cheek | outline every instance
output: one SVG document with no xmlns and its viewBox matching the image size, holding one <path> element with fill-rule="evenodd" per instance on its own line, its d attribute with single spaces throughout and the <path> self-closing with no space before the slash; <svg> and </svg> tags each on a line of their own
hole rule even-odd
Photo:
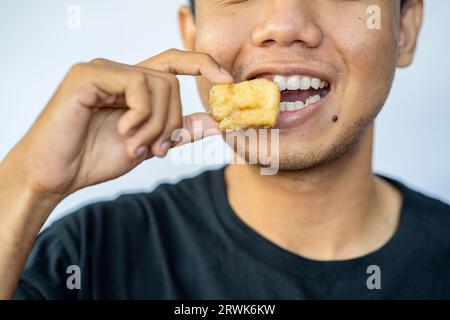
<svg viewBox="0 0 450 320">
<path fill-rule="evenodd" d="M 234 62 L 241 49 L 245 45 L 248 38 L 248 32 L 245 31 L 246 27 L 236 24 L 236 19 L 219 17 L 212 19 L 208 19 L 208 22 L 202 24 L 198 27 L 195 48 L 196 51 L 210 54 L 220 65 L 229 71 L 233 71 Z"/>
<path fill-rule="evenodd" d="M 207 53 L 213 57 L 219 64 L 233 75 L 234 75 L 234 67 L 237 61 L 239 54 L 246 43 L 248 33 L 244 29 L 244 28 L 232 23 L 234 19 L 220 17 L 216 19 L 208 19 L 208 23 L 199 25 L 197 29 L 197 36 L 195 46 L 195 51 L 200 52 Z M 209 91 L 213 85 L 204 77 L 200 75 L 197 79 L 197 85 L 202 102 L 205 108 L 207 107 L 209 98 Z"/>
<path fill-rule="evenodd" d="M 362 113 L 366 114 L 373 114 L 377 112 L 386 99 L 393 81 L 396 65 L 397 48 L 392 23 L 386 19 L 382 22 L 382 30 L 370 30 L 366 24 L 365 15 L 355 23 L 339 27 L 339 32 L 335 32 L 334 44 L 338 49 L 345 69 L 339 94 L 343 97 L 341 108 L 348 114 L 352 114 L 358 116 Z"/>
</svg>

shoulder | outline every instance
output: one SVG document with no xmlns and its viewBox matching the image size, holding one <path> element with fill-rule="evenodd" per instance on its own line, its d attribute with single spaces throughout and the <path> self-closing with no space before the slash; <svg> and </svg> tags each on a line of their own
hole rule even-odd
<svg viewBox="0 0 450 320">
<path fill-rule="evenodd" d="M 410 187 L 404 185 L 404 203 L 405 209 L 407 209 L 420 217 L 421 220 L 425 223 L 429 223 L 433 226 L 438 227 L 438 223 L 443 226 L 450 227 L 450 205 L 442 200 L 419 191 L 415 190 Z"/>
<path fill-rule="evenodd" d="M 450 205 L 442 200 L 417 190 L 402 182 L 389 178 L 383 177 L 401 190 L 403 194 L 402 218 L 412 222 L 416 227 L 417 232 L 424 237 L 434 244 L 439 243 L 450 249 Z"/>
<path fill-rule="evenodd" d="M 404 196 L 404 206 L 403 214 L 409 217 L 402 217 L 411 222 L 412 228 L 410 228 L 409 236 L 413 257 L 409 268 L 416 264 L 416 269 L 420 271 L 418 275 L 424 279 L 433 290 L 433 296 L 440 297 L 448 297 L 450 286 L 450 278 L 447 270 L 450 268 L 450 207 L 448 203 L 436 198 L 408 187 L 405 187 Z M 430 273 L 429 277 L 426 273 Z"/>
<path fill-rule="evenodd" d="M 408 202 L 405 202 L 405 209 L 412 214 L 417 222 L 418 229 L 419 228 L 423 234 L 432 244 L 436 244 L 437 248 L 441 245 L 446 249 L 449 256 L 450 256 L 450 205 L 442 200 L 425 194 L 421 192 L 408 188 L 407 195 L 408 193 Z"/>
<path fill-rule="evenodd" d="M 423 217 L 433 219 L 439 218 L 450 219 L 450 205 L 443 200 L 420 191 L 416 190 L 406 183 L 402 181 L 389 177 L 382 175 L 378 175 L 396 187 L 402 192 L 403 196 L 403 209 L 417 213 L 423 215 Z"/>
</svg>

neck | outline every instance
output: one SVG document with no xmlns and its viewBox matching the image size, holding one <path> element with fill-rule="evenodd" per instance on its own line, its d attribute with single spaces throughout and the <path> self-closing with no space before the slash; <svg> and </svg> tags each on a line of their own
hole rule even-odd
<svg viewBox="0 0 450 320">
<path fill-rule="evenodd" d="M 385 244 L 395 232 L 398 222 L 401 203 L 401 193 L 384 180 L 373 175 L 371 166 L 373 131 L 372 126 L 357 146 L 342 157 L 330 163 L 307 170 L 281 172 L 273 176 L 263 176 L 259 174 L 259 168 L 248 165 L 229 165 L 225 172 L 228 196 L 231 205 L 238 216 L 251 227 L 266 238 L 285 249 L 309 258 L 320 260 L 342 260 L 361 256 L 375 250 Z"/>
</svg>

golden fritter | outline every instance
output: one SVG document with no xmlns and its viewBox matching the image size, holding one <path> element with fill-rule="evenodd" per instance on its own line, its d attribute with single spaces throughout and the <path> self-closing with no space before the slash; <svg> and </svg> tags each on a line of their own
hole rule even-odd
<svg viewBox="0 0 450 320">
<path fill-rule="evenodd" d="M 236 130 L 253 126 L 257 126 L 274 127 L 278 118 L 280 101 L 281 97 L 278 85 L 267 79 L 257 79 L 234 84 L 229 84 L 215 85 L 210 92 L 210 107 L 208 111 L 211 116 L 218 122 L 220 130 L 224 131 L 228 129 Z"/>
</svg>

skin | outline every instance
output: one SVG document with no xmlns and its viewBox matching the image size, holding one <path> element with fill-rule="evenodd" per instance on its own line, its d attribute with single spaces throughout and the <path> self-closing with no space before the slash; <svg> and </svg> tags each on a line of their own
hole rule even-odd
<svg viewBox="0 0 450 320">
<path fill-rule="evenodd" d="M 398 224 L 402 199 L 401 192 L 384 180 L 373 175 L 372 168 L 373 122 L 388 96 L 397 67 L 405 67 L 411 65 L 422 20 L 423 1 L 409 1 L 401 12 L 399 1 L 262 1 L 215 1 L 197 0 L 195 20 L 187 8 L 180 10 L 181 29 L 185 45 L 190 50 L 206 52 L 212 56 L 239 81 L 245 80 L 246 71 L 259 64 L 297 64 L 328 71 L 334 81 L 325 107 L 320 110 L 314 119 L 297 128 L 280 130 L 280 173 L 274 176 L 262 176 L 254 165 L 229 165 L 225 173 L 229 201 L 237 215 L 247 224 L 266 238 L 288 251 L 316 260 L 343 260 L 361 256 L 380 248 L 393 236 Z M 382 30 L 370 30 L 366 24 L 368 5 L 374 4 L 381 8 Z M 205 108 L 211 84 L 202 77 L 198 77 L 198 88 Z M 257 144 L 245 153 L 256 152 Z M 242 150 L 234 150 L 245 156 Z"/>
<path fill-rule="evenodd" d="M 217 129 L 217 125 L 205 112 L 182 117 L 177 74 L 198 76 L 198 87 L 203 103 L 207 106 L 207 93 L 212 84 L 242 80 L 247 70 L 259 63 L 289 60 L 335 71 L 336 82 L 329 104 L 311 124 L 281 132 L 281 171 L 277 176 L 260 176 L 256 166 L 230 165 L 225 172 L 229 200 L 238 215 L 257 231 L 285 249 L 315 259 L 343 259 L 365 254 L 384 243 L 395 232 L 402 197 L 396 189 L 371 174 L 371 155 L 374 118 L 387 97 L 396 66 L 405 67 L 411 63 L 422 18 L 422 0 L 412 0 L 400 16 L 399 3 L 386 0 L 370 1 L 379 5 L 383 14 L 383 29 L 369 32 L 360 17 L 364 17 L 368 1 L 296 1 L 290 0 L 232 1 L 198 0 L 196 20 L 187 7 L 181 8 L 179 13 L 180 29 L 188 51 L 170 50 L 133 66 L 101 59 L 73 66 L 28 132 L 0 163 L 0 299 L 10 298 L 15 290 L 20 273 L 39 230 L 56 205 L 68 195 L 82 188 L 119 177 L 152 156 L 164 156 L 169 148 L 179 143 L 170 141 L 170 135 L 177 128 L 192 129 L 193 121 L 202 121 L 204 130 Z M 337 122 L 330 121 L 334 115 L 340 116 Z M 267 199 L 263 206 L 260 198 Z"/>
</svg>

